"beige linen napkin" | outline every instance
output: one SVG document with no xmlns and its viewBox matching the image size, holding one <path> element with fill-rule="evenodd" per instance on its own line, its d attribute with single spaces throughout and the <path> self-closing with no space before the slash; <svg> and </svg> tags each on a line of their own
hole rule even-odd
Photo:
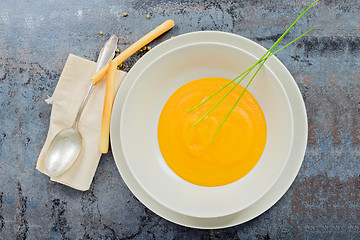
<svg viewBox="0 0 360 240">
<path fill-rule="evenodd" d="M 61 130 L 72 126 L 74 119 L 81 104 L 91 83 L 89 79 L 95 68 L 96 63 L 70 54 L 67 60 L 55 90 L 51 99 L 52 109 L 50 119 L 50 125 L 46 141 L 38 158 L 36 169 L 47 175 L 45 168 L 44 159 L 50 144 L 55 135 Z M 63 174 L 57 177 L 51 178 L 52 181 L 58 182 L 79 190 L 84 191 L 89 189 L 101 156 L 99 148 L 100 140 L 100 132 L 105 91 L 105 78 L 96 85 L 96 86 L 82 114 L 79 124 L 79 129 L 83 138 L 83 142 L 82 149 L 78 158 L 72 166 Z M 122 71 L 117 71 L 115 93 L 116 93 L 126 73 Z"/>
</svg>

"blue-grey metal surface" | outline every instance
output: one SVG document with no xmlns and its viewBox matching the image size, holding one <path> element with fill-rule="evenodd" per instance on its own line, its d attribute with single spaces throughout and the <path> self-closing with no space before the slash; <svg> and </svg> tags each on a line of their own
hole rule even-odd
<svg viewBox="0 0 360 240">
<path fill-rule="evenodd" d="M 208 30 L 226 31 L 247 37 L 269 48 L 303 8 L 305 1 L 251 1 L 200 1 L 178 0 L 143 1 L 105 0 L 98 1 L 70 0 L 43 0 L 35 1 L 1 0 L 0 5 L 0 239 L 152 239 L 286 239 L 300 238 L 315 239 L 360 239 L 360 134 L 359 130 L 360 120 L 360 4 L 359 0 L 349 1 L 322 1 L 302 19 L 286 37 L 285 42 L 293 39 L 315 24 L 316 28 L 302 40 L 277 55 L 293 75 L 303 95 L 307 109 L 309 122 L 309 141 L 303 165 L 292 187 L 274 207 L 250 222 L 230 228 L 219 230 L 198 230 L 184 227 L 168 222 L 144 207 L 127 188 L 117 170 L 111 154 L 103 155 L 90 191 L 80 192 L 50 181 L 47 177 L 35 170 L 35 163 L 46 137 L 51 107 L 43 101 L 52 94 L 69 52 L 95 61 L 99 50 L 112 33 L 120 36 L 120 50 L 124 49 L 153 28 L 169 18 L 175 19 L 176 27 L 149 45 L 153 46 L 173 36 L 193 31 Z M 145 53 L 137 53 L 123 64 L 123 70 L 127 71 Z M 122 12 L 127 12 L 129 16 L 123 17 Z"/>
</svg>

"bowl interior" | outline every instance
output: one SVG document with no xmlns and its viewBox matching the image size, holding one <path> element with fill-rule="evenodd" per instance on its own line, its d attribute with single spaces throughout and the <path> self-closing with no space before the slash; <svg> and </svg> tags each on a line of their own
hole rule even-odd
<svg viewBox="0 0 360 240">
<path fill-rule="evenodd" d="M 166 207 L 174 211 L 185 215 L 197 217 L 218 217 L 228 215 L 244 209 L 262 197 L 271 187 L 280 175 L 287 161 L 292 144 L 293 134 L 293 125 L 292 114 L 288 98 L 282 86 L 274 74 L 264 65 L 248 89 L 258 101 L 265 115 L 267 126 L 267 142 L 262 156 L 255 168 L 248 174 L 234 183 L 219 187 L 203 187 L 192 184 L 180 178 L 168 167 L 163 158 L 158 145 L 157 130 L 160 113 L 168 98 L 182 85 L 193 80 L 206 77 L 220 77 L 232 79 L 256 62 L 256 58 L 243 50 L 224 44 L 203 42 L 179 47 L 155 59 L 137 78 L 127 95 L 122 112 L 120 122 L 120 132 L 121 142 L 126 162 L 135 178 L 145 191 L 157 201 Z M 241 85 L 245 85 L 251 77 L 247 77 Z"/>
</svg>

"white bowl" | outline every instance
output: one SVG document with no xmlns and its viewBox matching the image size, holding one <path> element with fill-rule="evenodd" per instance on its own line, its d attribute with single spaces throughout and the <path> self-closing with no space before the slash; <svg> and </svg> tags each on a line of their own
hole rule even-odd
<svg viewBox="0 0 360 240">
<path fill-rule="evenodd" d="M 265 64 L 248 89 L 258 101 L 265 115 L 267 126 L 267 141 L 262 157 L 250 173 L 234 183 L 219 187 L 205 187 L 194 185 L 180 178 L 168 167 L 163 158 L 158 145 L 157 130 L 160 113 L 168 98 L 182 85 L 193 80 L 206 77 L 221 77 L 231 79 L 255 63 L 257 59 L 249 53 L 232 46 L 224 44 L 203 42 L 179 47 L 157 58 L 138 76 L 127 95 L 121 115 L 120 126 L 120 136 L 125 159 L 131 172 L 140 185 L 148 194 L 165 207 L 181 214 L 196 217 L 210 218 L 224 216 L 243 210 L 261 198 L 273 185 L 280 175 L 288 159 L 293 139 L 293 118 L 288 98 L 280 82 Z M 249 79 L 244 79 L 242 86 L 247 83 Z"/>
</svg>

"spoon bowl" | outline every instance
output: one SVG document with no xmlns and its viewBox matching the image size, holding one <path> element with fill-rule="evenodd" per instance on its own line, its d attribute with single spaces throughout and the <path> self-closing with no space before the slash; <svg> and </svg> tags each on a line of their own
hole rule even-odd
<svg viewBox="0 0 360 240">
<path fill-rule="evenodd" d="M 54 138 L 49 148 L 45 163 L 45 168 L 49 176 L 55 177 L 61 174 L 70 168 L 75 161 L 79 155 L 81 150 L 82 144 L 82 137 L 77 127 L 73 126 L 73 127 L 61 130 Z"/>
</svg>

